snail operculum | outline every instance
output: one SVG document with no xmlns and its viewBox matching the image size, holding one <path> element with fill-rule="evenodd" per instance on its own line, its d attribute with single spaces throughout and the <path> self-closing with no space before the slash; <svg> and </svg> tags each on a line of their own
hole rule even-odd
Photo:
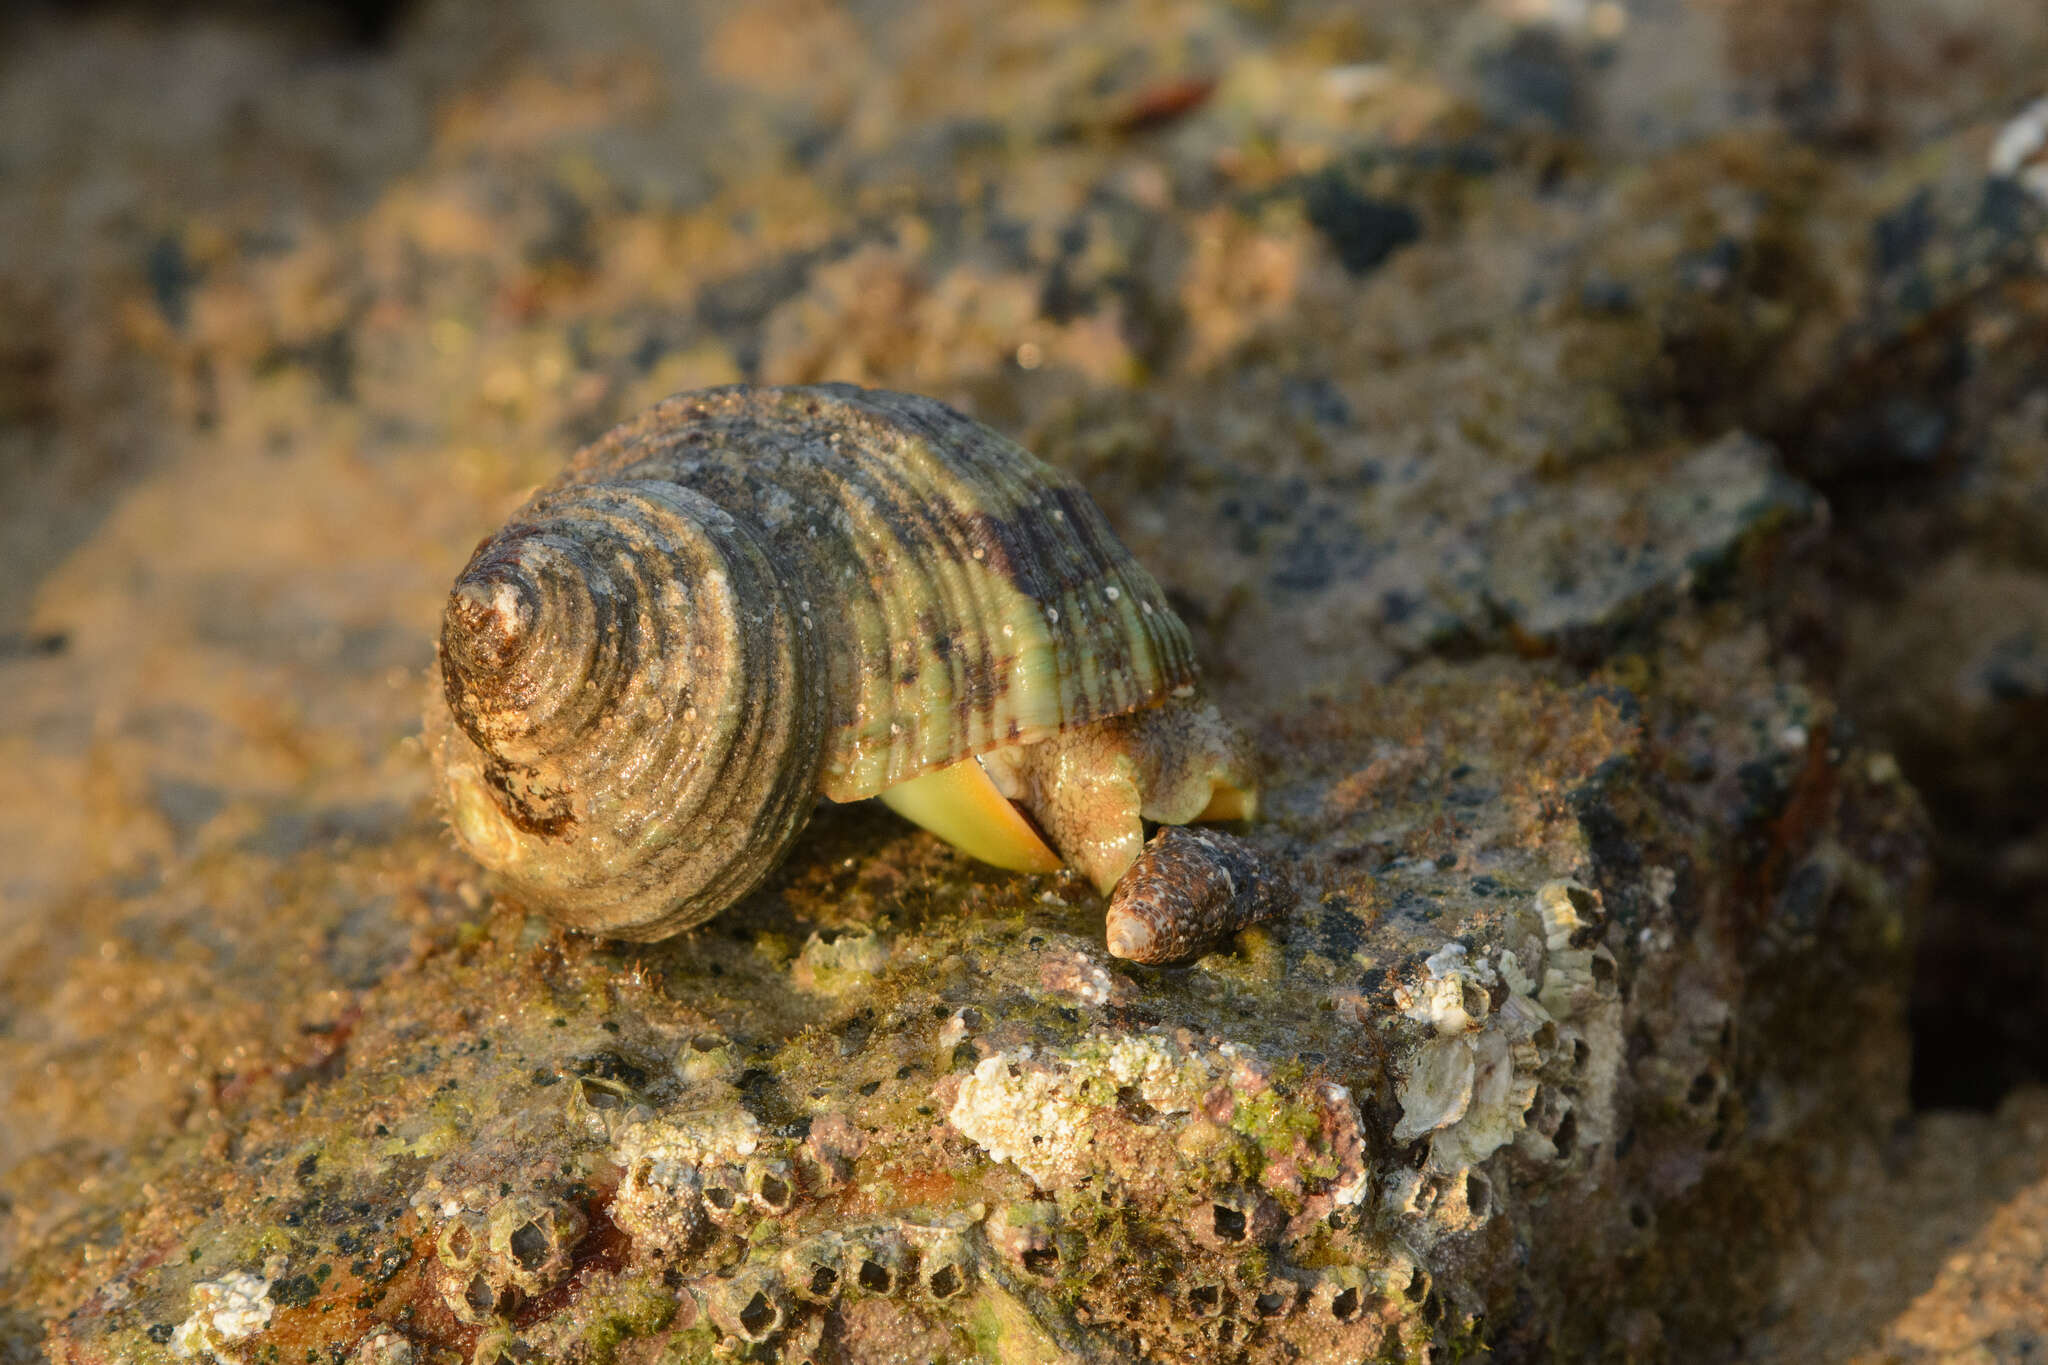
<svg viewBox="0 0 2048 1365">
<path fill-rule="evenodd" d="M 1186 630 L 1080 489 L 992 431 L 928 398 L 830 386 L 792 389 L 731 388 L 677 396 L 601 438 L 474 555 L 448 600 L 440 643 L 441 705 L 430 706 L 429 737 L 457 837 L 533 903 L 578 928 L 628 937 L 657 938 L 704 919 L 754 886 L 781 855 L 819 796 L 845 801 L 879 795 L 978 857 L 1040 871 L 1058 860 L 1037 833 L 1106 890 L 1138 854 L 1142 822 L 1249 814 L 1252 784 L 1240 742 L 1192 694 L 1195 667 Z"/>
</svg>

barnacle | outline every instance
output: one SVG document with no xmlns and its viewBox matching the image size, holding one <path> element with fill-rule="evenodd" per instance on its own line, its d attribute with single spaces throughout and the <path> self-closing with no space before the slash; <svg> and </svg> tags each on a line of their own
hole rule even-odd
<svg viewBox="0 0 2048 1365">
<path fill-rule="evenodd" d="M 784 1326 L 789 1316 L 788 1303 L 772 1272 L 766 1268 L 750 1266 L 713 1286 L 706 1305 L 710 1318 L 722 1331 L 745 1342 L 757 1344 L 766 1341 Z"/>
<path fill-rule="evenodd" d="M 844 1284 L 845 1242 L 839 1234 L 828 1230 L 803 1239 L 783 1250 L 781 1262 L 784 1281 L 798 1298 L 815 1304 L 829 1305 L 838 1299 Z"/>
<path fill-rule="evenodd" d="M 911 1251 L 899 1230 L 892 1226 L 873 1226 L 848 1231 L 846 1238 L 848 1282 L 845 1289 L 876 1296 L 888 1296 L 900 1292 L 912 1263 Z"/>
<path fill-rule="evenodd" d="M 989 1215 L 983 1229 L 993 1249 L 1010 1264 L 1034 1277 L 1049 1277 L 1058 1269 L 1060 1254 L 1054 1234 L 1058 1208 L 1052 1201 L 1033 1201 L 1000 1207 Z"/>
<path fill-rule="evenodd" d="M 488 1252 L 506 1282 L 529 1296 L 546 1291 L 566 1276 L 571 1268 L 574 1250 L 587 1228 L 587 1221 L 578 1208 L 562 1201 L 517 1195 L 505 1198 L 493 1206 L 488 1217 Z"/>
<path fill-rule="evenodd" d="M 574 927 L 631 938 L 660 938 L 707 918 L 751 889 L 783 855 L 820 796 L 842 802 L 876 795 L 980 859 L 1027 871 L 1071 862 L 1106 891 L 1139 855 L 1144 822 L 1248 817 L 1256 806 L 1250 764 L 1238 738 L 1197 694 L 1188 631 L 1082 490 L 991 430 L 928 398 L 840 386 L 763 390 L 741 386 L 673 397 L 593 443 L 472 555 L 445 608 L 427 735 L 457 838 L 525 899 Z"/>
<path fill-rule="evenodd" d="M 686 1122 L 652 1118 L 623 1127 L 613 1146 L 622 1175 L 611 1202 L 610 1217 L 619 1228 L 638 1240 L 667 1251 L 682 1251 L 703 1235 L 708 1223 L 727 1224 L 745 1209 L 746 1183 L 737 1163 L 752 1155 L 760 1145 L 758 1125 L 745 1111 L 736 1108 L 703 1113 Z"/>
<path fill-rule="evenodd" d="M 935 1302 L 943 1302 L 966 1292 L 972 1285 L 976 1262 L 970 1244 L 960 1233 L 948 1230 L 940 1233 L 923 1248 L 918 1260 L 919 1285 L 925 1296 Z"/>
</svg>

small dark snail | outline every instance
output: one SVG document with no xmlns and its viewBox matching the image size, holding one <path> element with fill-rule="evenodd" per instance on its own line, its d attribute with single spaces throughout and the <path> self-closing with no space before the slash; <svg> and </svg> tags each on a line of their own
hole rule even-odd
<svg viewBox="0 0 2048 1365">
<path fill-rule="evenodd" d="M 821 796 L 840 802 L 876 796 L 975 856 L 1005 867 L 1047 871 L 1060 862 L 1009 800 L 1021 802 L 1060 853 L 1107 891 L 1139 854 L 1143 820 L 1248 817 L 1255 801 L 1240 743 L 1194 691 L 1196 670 L 1186 629 L 1080 488 L 999 435 L 930 398 L 837 386 L 786 389 L 728 388 L 675 396 L 597 440 L 472 555 L 445 608 L 427 735 L 454 831 L 467 849 L 532 904 L 575 928 L 634 939 L 660 938 L 706 919 L 750 890 L 780 859 Z"/>
<path fill-rule="evenodd" d="M 1297 897 L 1285 867 L 1266 861 L 1249 843 L 1219 831 L 1195 831 L 1170 825 L 1159 830 L 1115 887 L 1106 915 L 1105 932 L 1108 949 L 1114 956 L 1145 963 L 1175 962 L 1195 955 L 1236 931 L 1281 914 Z"/>
</svg>

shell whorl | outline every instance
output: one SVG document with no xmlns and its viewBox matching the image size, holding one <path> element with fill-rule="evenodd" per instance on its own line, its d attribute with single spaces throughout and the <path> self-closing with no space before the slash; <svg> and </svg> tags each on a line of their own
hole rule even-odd
<svg viewBox="0 0 2048 1365">
<path fill-rule="evenodd" d="M 541 494 L 514 522 L 479 548 L 454 588 L 444 613 L 440 659 L 448 719 L 432 733 L 453 825 L 464 844 L 530 900 L 578 927 L 629 937 L 658 937 L 707 917 L 748 890 L 777 860 L 810 814 L 822 747 L 822 668 L 762 545 L 730 515 L 687 488 L 650 481 L 621 481 Z"/>
<path fill-rule="evenodd" d="M 932 399 L 840 386 L 787 389 L 726 388 L 670 398 L 579 452 L 563 475 L 478 550 L 447 602 L 440 653 L 445 706 L 429 730 L 458 837 L 534 902 L 577 927 L 629 937 L 656 938 L 708 917 L 753 886 L 781 855 L 819 796 L 851 801 L 982 752 L 1151 705 L 1195 680 L 1187 631 L 1081 489 L 1002 437 Z"/>
</svg>

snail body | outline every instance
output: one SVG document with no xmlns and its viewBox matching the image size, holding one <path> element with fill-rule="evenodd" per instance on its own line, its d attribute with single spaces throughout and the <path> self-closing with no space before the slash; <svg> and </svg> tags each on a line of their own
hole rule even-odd
<svg viewBox="0 0 2048 1365">
<path fill-rule="evenodd" d="M 1073 813 L 1075 788 L 1037 760 L 1106 725 L 1135 736 L 1188 732 L 1196 672 L 1188 632 L 1082 490 L 1001 436 L 930 398 L 839 386 L 781 389 L 733 387 L 672 397 L 592 443 L 471 557 L 445 607 L 426 733 L 456 837 L 526 900 L 576 928 L 628 938 L 660 938 L 709 917 L 756 885 L 785 853 L 820 796 L 841 802 L 878 795 L 991 861 L 1039 867 L 1028 822 L 1004 830 L 982 754 L 1028 809 L 1066 810 L 1071 839 L 1043 820 L 1064 854 L 1104 816 Z M 1137 828 L 1145 781 L 1199 807 L 1251 790 L 1241 753 L 1217 731 L 1197 744 L 1132 742 L 1120 844 Z M 1083 867 L 1100 883 L 1121 871 L 1114 852 Z"/>
</svg>

